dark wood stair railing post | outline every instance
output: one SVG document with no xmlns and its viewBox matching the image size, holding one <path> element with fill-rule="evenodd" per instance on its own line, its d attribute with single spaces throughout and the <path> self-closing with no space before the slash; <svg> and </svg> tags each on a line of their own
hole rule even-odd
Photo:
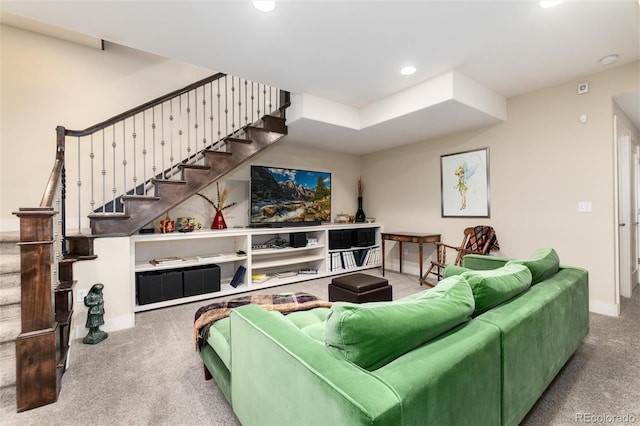
<svg viewBox="0 0 640 426">
<path fill-rule="evenodd" d="M 54 267 L 53 228 L 53 219 L 56 213 L 52 208 L 21 209 L 16 214 L 20 219 L 20 228 L 21 293 L 21 332 L 16 341 L 16 376 L 17 408 L 19 412 L 45 405 L 56 401 L 59 391 L 58 357 L 56 351 L 58 344 L 58 325 L 56 321 L 52 297 L 52 267 Z"/>
<path fill-rule="evenodd" d="M 60 125 L 56 130 L 57 135 L 56 156 L 53 168 L 39 207 L 31 208 L 22 208 L 14 214 L 20 218 L 20 242 L 21 318 L 21 332 L 16 341 L 16 393 L 17 411 L 20 412 L 55 402 L 59 394 L 61 377 L 64 372 L 68 353 L 73 302 L 72 260 L 63 259 L 57 262 L 54 245 L 56 238 L 56 232 L 62 232 L 60 237 L 64 242 L 64 194 L 65 128 Z M 54 208 L 59 184 L 61 185 L 60 208 L 62 227 L 56 231 L 54 224 L 58 214 Z M 52 282 L 55 275 L 60 282 Z M 63 243 L 62 251 L 63 256 L 65 251 Z"/>
</svg>

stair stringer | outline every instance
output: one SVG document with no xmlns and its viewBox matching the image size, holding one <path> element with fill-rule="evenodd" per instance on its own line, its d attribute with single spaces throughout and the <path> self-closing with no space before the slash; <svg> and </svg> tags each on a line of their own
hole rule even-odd
<svg viewBox="0 0 640 426">
<path fill-rule="evenodd" d="M 206 168 L 185 166 L 182 170 L 182 180 L 155 180 L 155 195 L 150 197 L 136 196 L 123 196 L 124 213 L 96 214 L 90 215 L 92 234 L 96 236 L 108 237 L 119 236 L 128 236 L 133 234 L 149 223 L 162 216 L 167 211 L 183 202 L 212 183 L 221 178 L 263 150 L 280 140 L 285 134 L 268 130 L 263 128 L 248 126 L 246 130 L 247 140 L 233 139 L 229 142 L 229 151 L 225 152 L 213 151 L 205 151 L 205 162 Z"/>
</svg>

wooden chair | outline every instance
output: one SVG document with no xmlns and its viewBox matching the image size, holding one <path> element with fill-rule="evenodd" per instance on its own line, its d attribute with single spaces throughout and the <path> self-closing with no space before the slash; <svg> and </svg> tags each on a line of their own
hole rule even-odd
<svg viewBox="0 0 640 426">
<path fill-rule="evenodd" d="M 492 249 L 500 249 L 496 238 L 494 229 L 489 226 L 476 226 L 474 227 L 469 227 L 464 230 L 464 238 L 459 246 L 454 246 L 439 242 L 435 242 L 437 253 L 436 260 L 431 262 L 431 264 L 421 281 L 427 284 L 426 279 L 430 274 L 436 275 L 439 282 L 442 277 L 442 272 L 447 265 L 446 260 L 447 249 L 456 250 L 456 257 L 452 265 L 461 266 L 463 257 L 468 254 L 478 254 L 485 255 Z"/>
</svg>

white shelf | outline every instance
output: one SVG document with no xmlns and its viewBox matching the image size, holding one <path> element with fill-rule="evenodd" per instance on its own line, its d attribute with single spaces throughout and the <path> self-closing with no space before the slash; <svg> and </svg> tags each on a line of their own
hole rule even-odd
<svg viewBox="0 0 640 426">
<path fill-rule="evenodd" d="M 329 250 L 329 253 L 340 252 L 350 251 L 368 249 L 379 247 L 381 247 L 381 245 L 379 244 L 375 244 L 375 245 L 359 247 L 355 246 L 349 247 L 351 248 L 341 249 L 333 249 Z"/>
<path fill-rule="evenodd" d="M 261 283 L 252 283 L 250 290 L 257 290 L 263 288 L 268 288 L 283 285 L 295 283 L 319 278 L 327 275 L 324 274 L 302 274 L 298 273 L 298 274 L 288 277 L 282 278 L 273 277 Z"/>
<path fill-rule="evenodd" d="M 136 262 L 135 269 L 136 272 L 157 271 L 171 269 L 179 269 L 196 266 L 202 266 L 216 264 L 220 264 L 245 260 L 247 259 L 247 255 L 238 255 L 235 253 L 230 253 L 220 254 L 224 257 L 210 260 L 201 261 L 196 257 L 185 257 L 182 262 L 153 265 L 149 262 Z"/>
<path fill-rule="evenodd" d="M 134 312 L 139 312 L 181 304 L 228 296 L 254 290 L 267 288 L 330 276 L 355 272 L 380 267 L 382 263 L 341 270 L 331 271 L 330 257 L 332 253 L 377 248 L 381 247 L 381 224 L 359 223 L 357 224 L 325 224 L 318 226 L 282 228 L 234 228 L 222 230 L 203 230 L 186 233 L 154 234 L 144 234 L 132 236 L 130 242 L 131 297 L 133 302 Z M 169 271 L 214 264 L 220 266 L 221 282 L 220 291 L 141 305 L 137 305 L 136 292 L 136 274 L 142 272 Z M 329 230 L 354 230 L 363 228 L 375 228 L 375 245 L 363 247 L 353 247 L 346 249 L 329 249 Z M 288 234 L 305 232 L 308 237 L 316 240 L 316 244 L 295 248 L 291 247 L 258 249 L 251 248 L 256 244 L 262 244 L 276 237 L 288 242 Z M 272 277 L 261 283 L 251 283 L 252 273 L 264 273 L 271 274 L 275 272 L 292 271 L 296 272 L 302 268 L 312 268 L 318 270 L 317 274 L 298 274 L 283 278 Z M 151 259 L 174 256 L 186 259 L 182 262 L 156 265 L 148 263 Z M 245 274 L 238 287 L 234 288 L 229 284 L 233 275 L 240 265 L 246 268 Z M 197 256 L 214 256 L 219 254 L 221 257 L 199 262 Z M 238 255 L 237 251 L 243 251 L 246 255 Z"/>
<path fill-rule="evenodd" d="M 346 274 L 347 273 L 358 272 L 364 270 L 380 267 L 383 265 L 380 263 L 376 263 L 378 264 L 372 265 L 360 266 L 358 267 L 346 269 L 334 270 L 330 272 L 330 275 Z"/>
<path fill-rule="evenodd" d="M 245 228 L 227 228 L 229 229 L 215 230 L 204 229 L 190 232 L 175 232 L 163 234 L 161 233 L 138 234 L 131 237 L 132 242 L 147 242 L 164 241 L 187 240 L 193 240 L 214 238 L 239 236 L 246 237 L 247 233 Z"/>
<path fill-rule="evenodd" d="M 318 249 L 322 249 L 326 246 L 322 245 L 313 245 L 309 246 L 295 248 L 290 247 L 278 248 L 252 249 L 252 257 L 255 258 L 262 256 L 275 255 L 289 255 L 300 254 L 301 252 L 314 250 Z"/>
<path fill-rule="evenodd" d="M 277 267 L 304 263 L 325 260 L 324 254 L 319 254 L 315 255 L 303 256 L 299 256 L 288 258 L 283 257 L 275 259 L 260 261 L 254 261 L 252 264 L 252 268 L 255 270 L 272 268 Z"/>
</svg>

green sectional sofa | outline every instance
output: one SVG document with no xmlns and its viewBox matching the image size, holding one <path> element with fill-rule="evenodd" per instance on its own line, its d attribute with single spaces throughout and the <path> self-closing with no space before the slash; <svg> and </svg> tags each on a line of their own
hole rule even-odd
<svg viewBox="0 0 640 426">
<path fill-rule="evenodd" d="M 585 269 L 561 266 L 553 249 L 540 249 L 527 260 L 510 260 L 487 256 L 467 255 L 463 261 L 463 267 L 447 268 L 444 279 L 434 288 L 391 302 L 375 302 L 358 305 L 339 301 L 330 308 L 316 308 L 284 315 L 252 304 L 233 309 L 229 317 L 214 323 L 200 352 L 206 369 L 217 382 L 242 424 L 421 425 L 518 425 L 588 332 L 588 275 Z"/>
</svg>

